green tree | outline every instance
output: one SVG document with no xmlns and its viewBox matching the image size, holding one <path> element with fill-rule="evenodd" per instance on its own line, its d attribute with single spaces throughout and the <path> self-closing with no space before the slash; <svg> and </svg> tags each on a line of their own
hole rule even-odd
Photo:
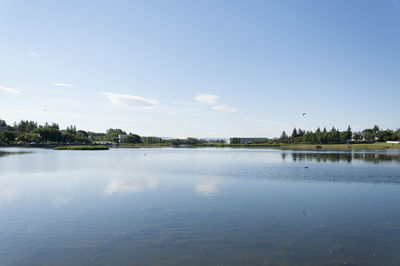
<svg viewBox="0 0 400 266">
<path fill-rule="evenodd" d="M 292 132 L 291 138 L 293 138 L 293 139 L 297 137 L 298 133 L 297 134 L 297 130 L 295 127 Z"/>
<path fill-rule="evenodd" d="M 68 133 L 73 134 L 75 135 L 76 133 L 76 126 L 74 125 L 70 125 L 72 126 L 68 126 L 65 131 Z"/>
<path fill-rule="evenodd" d="M 375 135 L 373 130 L 371 129 L 365 129 L 364 131 L 363 129 L 362 136 L 363 134 L 363 139 L 367 142 L 371 142 L 375 139 Z"/>
<path fill-rule="evenodd" d="M 173 139 L 169 140 L 169 141 L 172 145 L 177 147 L 182 144 L 185 143 L 180 139 Z"/>
<path fill-rule="evenodd" d="M 11 143 L 15 141 L 16 137 L 15 133 L 13 131 L 9 131 L 8 130 L 4 131 L 0 131 L 0 142 L 3 143 L 7 143 L 7 144 Z"/>
<path fill-rule="evenodd" d="M 288 138 L 289 138 L 285 131 L 283 131 L 279 139 L 279 142 L 283 143 L 287 143 L 288 142 Z"/>
<path fill-rule="evenodd" d="M 37 134 L 33 133 L 26 132 L 19 134 L 19 136 L 17 137 L 17 141 L 24 141 L 29 143 L 34 142 L 38 143 L 39 141 L 40 143 L 40 138 Z"/>
<path fill-rule="evenodd" d="M 240 138 L 234 137 L 235 138 L 230 138 L 230 144 L 240 144 Z"/>
<path fill-rule="evenodd" d="M 36 129 L 33 132 L 37 134 L 43 142 L 44 141 L 58 142 L 62 141 L 62 136 L 61 132 L 57 129 L 49 127 L 40 127 Z"/>
<path fill-rule="evenodd" d="M 17 132 L 31 132 L 38 127 L 36 122 L 32 121 L 26 121 L 22 120 L 17 124 L 16 123 L 15 128 Z"/>
<path fill-rule="evenodd" d="M 5 120 L 0 119 L 0 127 L 4 128 L 5 127 L 8 125 L 6 123 Z"/>
<path fill-rule="evenodd" d="M 65 142 L 71 143 L 75 142 L 76 138 L 77 137 L 73 134 L 68 132 L 62 132 L 62 140 Z"/>
<path fill-rule="evenodd" d="M 192 145 L 196 145 L 200 143 L 200 140 L 196 138 L 188 137 L 185 142 L 187 143 L 185 144 Z"/>
<path fill-rule="evenodd" d="M 75 141 L 80 144 L 86 144 L 90 142 L 89 139 L 89 135 L 86 131 L 80 130 L 78 130 L 75 135 Z"/>
<path fill-rule="evenodd" d="M 119 135 L 127 135 L 125 134 L 127 133 L 120 129 L 115 129 L 109 128 L 111 129 L 108 129 L 104 138 L 105 140 L 115 142 L 119 142 Z"/>
<path fill-rule="evenodd" d="M 154 144 L 163 143 L 163 140 L 162 139 L 158 137 L 154 137 L 150 136 L 151 137 L 141 137 L 142 142 L 146 144 Z"/>
<path fill-rule="evenodd" d="M 352 130 L 350 126 L 351 125 L 349 125 L 346 131 L 346 141 L 350 141 L 352 138 Z"/>
<path fill-rule="evenodd" d="M 124 136 L 123 141 L 125 143 L 141 143 L 142 141 L 141 142 L 141 137 L 138 135 L 134 134 L 131 134 Z"/>
</svg>

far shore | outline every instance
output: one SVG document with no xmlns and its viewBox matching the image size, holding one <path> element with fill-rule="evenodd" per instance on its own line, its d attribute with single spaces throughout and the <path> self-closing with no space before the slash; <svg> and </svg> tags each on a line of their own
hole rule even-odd
<svg viewBox="0 0 400 266">
<path fill-rule="evenodd" d="M 123 143 L 119 144 L 95 145 L 91 144 L 85 145 L 64 145 L 50 144 L 20 145 L 17 144 L 13 145 L 0 145 L 0 147 L 13 147 L 36 148 L 62 149 L 65 150 L 79 150 L 77 149 L 85 150 L 86 147 L 91 150 L 110 148 L 205 148 L 209 147 L 222 148 L 245 148 L 268 149 L 295 150 L 400 150 L 400 144 L 392 144 L 381 142 L 375 143 L 344 144 L 208 144 L 186 145 L 182 145 L 176 146 L 168 144 L 129 144 Z"/>
<path fill-rule="evenodd" d="M 187 145 L 174 146 L 166 145 L 160 145 L 154 144 L 155 145 L 142 144 L 120 144 L 119 147 L 122 148 L 132 148 L 149 147 L 147 148 L 156 147 L 168 147 L 199 148 L 207 147 L 226 148 L 262 148 L 271 149 L 294 150 L 400 150 L 400 144 L 390 144 L 381 142 L 379 143 L 371 143 L 349 144 L 209 144 Z"/>
</svg>

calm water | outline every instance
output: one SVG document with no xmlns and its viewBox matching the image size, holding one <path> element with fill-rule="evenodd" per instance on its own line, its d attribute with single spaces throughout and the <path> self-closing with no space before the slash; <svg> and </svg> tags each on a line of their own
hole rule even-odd
<svg viewBox="0 0 400 266">
<path fill-rule="evenodd" d="M 341 264 L 372 265 L 400 265 L 400 153 L 293 152 L 287 151 L 232 149 L 114 149 L 107 151 L 58 151 L 39 149 L 4 149 L 0 150 L 0 265 L 166 265 L 203 265 L 207 264 L 228 265 L 266 264 L 271 265 L 337 265 Z"/>
</svg>

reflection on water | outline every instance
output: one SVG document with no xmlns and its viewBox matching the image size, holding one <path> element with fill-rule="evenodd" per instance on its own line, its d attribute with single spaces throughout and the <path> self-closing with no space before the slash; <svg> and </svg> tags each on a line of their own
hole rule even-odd
<svg viewBox="0 0 400 266">
<path fill-rule="evenodd" d="M 32 153 L 22 154 L 20 149 L 6 149 L 16 155 L 0 157 L 0 265 L 248 265 L 252 264 L 283 265 L 400 265 L 400 185 L 399 154 L 394 152 L 311 152 L 238 149 L 112 149 L 108 151 L 83 152 L 31 149 Z"/>
<path fill-rule="evenodd" d="M 10 149 L 8 149 L 12 151 L 10 151 L 4 150 L 0 150 L 0 157 L 5 156 L 14 155 L 23 154 L 27 154 L 32 152 L 26 150 L 24 151 L 14 151 L 12 150 L 17 150 L 15 149 Z"/>
<path fill-rule="evenodd" d="M 111 195 L 109 194 L 119 193 L 123 194 L 126 193 L 128 194 L 142 191 L 146 189 L 155 188 L 158 184 L 158 180 L 154 178 L 150 177 L 144 178 L 146 177 L 138 177 L 140 178 L 113 179 L 109 182 L 105 190 L 105 194 Z"/>
<path fill-rule="evenodd" d="M 59 196 L 53 199 L 53 203 L 57 206 L 61 207 L 67 204 L 71 199 L 67 196 Z"/>
<path fill-rule="evenodd" d="M 9 187 L 5 188 L 0 188 L 0 204 L 3 203 L 5 203 L 13 200 L 17 198 L 18 196 L 18 191 L 16 189 Z"/>
<path fill-rule="evenodd" d="M 201 196 L 210 196 L 215 194 L 218 192 L 218 188 L 216 182 L 212 181 L 203 182 L 205 181 L 196 184 L 195 189 L 196 193 Z"/>
<path fill-rule="evenodd" d="M 391 161 L 400 162 L 400 153 L 378 152 L 326 152 L 292 152 L 291 155 L 293 161 L 306 161 L 329 162 L 335 162 L 344 161 L 350 163 L 354 160 L 359 161 L 376 163 L 383 162 L 389 162 Z M 282 159 L 284 160 L 286 157 L 286 153 L 282 153 Z"/>
</svg>

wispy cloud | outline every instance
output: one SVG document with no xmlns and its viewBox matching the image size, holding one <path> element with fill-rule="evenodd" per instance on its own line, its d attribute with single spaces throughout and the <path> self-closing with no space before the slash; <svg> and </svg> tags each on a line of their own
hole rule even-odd
<svg viewBox="0 0 400 266">
<path fill-rule="evenodd" d="M 236 112 L 237 110 L 238 109 L 225 105 L 216 105 L 218 106 L 213 106 L 212 109 L 217 111 L 226 112 Z"/>
<path fill-rule="evenodd" d="M 21 92 L 17 90 L 10 88 L 2 86 L 0 86 L 0 92 L 2 92 L 10 94 L 21 94 Z"/>
<path fill-rule="evenodd" d="M 39 57 L 40 55 L 40 54 L 33 52 L 29 52 L 29 55 L 35 57 Z"/>
<path fill-rule="evenodd" d="M 118 94 L 109 92 L 105 92 L 101 94 L 104 94 L 109 99 L 111 103 L 118 105 L 124 105 L 133 107 L 138 108 L 150 108 L 154 107 L 158 105 L 158 101 L 150 99 L 147 99 L 142 97 L 125 94 Z"/>
<path fill-rule="evenodd" d="M 74 87 L 74 85 L 73 84 L 65 83 L 54 83 L 51 85 L 59 87 Z"/>
<path fill-rule="evenodd" d="M 198 94 L 193 98 L 197 101 L 202 103 L 211 104 L 216 104 L 219 102 L 217 101 L 220 97 L 220 96 L 208 94 Z"/>
</svg>

